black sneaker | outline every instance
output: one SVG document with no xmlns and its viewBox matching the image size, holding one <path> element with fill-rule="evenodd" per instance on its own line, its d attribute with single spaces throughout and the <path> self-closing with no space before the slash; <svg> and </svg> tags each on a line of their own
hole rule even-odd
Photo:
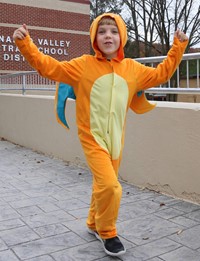
<svg viewBox="0 0 200 261">
<path fill-rule="evenodd" d="M 108 255 L 113 256 L 119 256 L 125 253 L 126 251 L 125 247 L 123 245 L 118 237 L 116 235 L 116 237 L 108 239 L 106 239 L 104 240 L 99 237 L 97 238 L 102 242 L 104 249 L 104 250 Z"/>
<path fill-rule="evenodd" d="M 117 236 L 113 238 L 107 239 L 102 239 L 97 232 L 89 228 L 88 227 L 88 232 L 93 235 L 97 237 L 96 238 L 102 242 L 104 250 L 108 255 L 113 256 L 119 256 L 125 253 L 126 251 L 125 247 L 123 245 L 120 240 Z"/>
<path fill-rule="evenodd" d="M 87 227 L 87 230 L 89 234 L 96 236 L 97 232 L 96 231 L 91 229 L 92 228 Z"/>
</svg>

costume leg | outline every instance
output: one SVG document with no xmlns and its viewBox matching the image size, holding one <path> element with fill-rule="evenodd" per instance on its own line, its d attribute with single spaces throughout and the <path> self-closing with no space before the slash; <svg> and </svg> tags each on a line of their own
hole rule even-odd
<svg viewBox="0 0 200 261">
<path fill-rule="evenodd" d="M 105 239 L 115 237 L 117 234 L 116 226 L 116 222 L 118 215 L 122 191 L 121 185 L 118 181 L 116 173 L 116 166 L 119 164 L 113 164 L 109 154 L 98 146 L 90 152 L 88 150 L 86 153 L 87 160 L 90 168 L 93 175 L 93 190 L 90 209 L 87 224 L 91 229 L 97 230 L 100 236 Z"/>
<path fill-rule="evenodd" d="M 92 190 L 92 193 L 90 206 L 87 222 L 87 226 L 91 229 L 95 231 L 97 230 L 96 228 L 95 219 L 96 211 L 95 207 L 95 203 L 94 194 L 93 195 L 94 190 Z"/>
</svg>

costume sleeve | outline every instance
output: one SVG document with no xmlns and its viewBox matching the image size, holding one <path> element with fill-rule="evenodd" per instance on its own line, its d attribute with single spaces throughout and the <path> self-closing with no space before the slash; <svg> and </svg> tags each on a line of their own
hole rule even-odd
<svg viewBox="0 0 200 261">
<path fill-rule="evenodd" d="M 77 86 L 77 84 L 82 76 L 85 66 L 85 62 L 86 56 L 78 57 L 80 58 L 73 59 L 69 62 L 65 61 L 66 62 L 60 62 L 57 60 L 48 55 L 43 54 L 32 41 L 29 35 L 27 35 L 24 40 L 22 40 L 16 39 L 15 42 L 21 53 L 32 67 L 42 76 L 50 79 L 56 81 L 66 83 L 72 86 Z"/>
<path fill-rule="evenodd" d="M 137 65 L 139 66 L 135 66 L 135 73 L 137 81 L 137 89 L 138 91 L 148 89 L 146 88 L 155 87 L 166 82 L 171 78 L 181 61 L 182 57 L 183 54 L 187 45 L 188 41 L 180 42 L 175 36 L 173 45 L 169 51 L 167 55 L 166 59 L 155 68 L 150 67 L 140 64 Z"/>
</svg>

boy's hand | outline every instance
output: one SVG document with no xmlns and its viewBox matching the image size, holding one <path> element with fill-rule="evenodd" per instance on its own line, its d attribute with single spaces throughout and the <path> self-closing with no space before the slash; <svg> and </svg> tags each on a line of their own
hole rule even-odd
<svg viewBox="0 0 200 261">
<path fill-rule="evenodd" d="M 186 34 L 179 29 L 175 32 L 174 36 L 178 38 L 179 40 L 179 41 L 183 42 L 188 40 L 188 38 Z"/>
<path fill-rule="evenodd" d="M 26 25 L 27 24 L 22 24 L 24 25 L 20 27 L 14 31 L 13 36 L 13 40 L 19 39 L 22 40 L 28 35 L 28 29 Z"/>
</svg>

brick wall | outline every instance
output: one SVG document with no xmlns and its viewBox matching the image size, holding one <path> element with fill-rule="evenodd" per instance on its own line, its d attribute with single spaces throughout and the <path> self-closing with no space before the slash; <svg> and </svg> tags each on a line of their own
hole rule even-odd
<svg viewBox="0 0 200 261">
<path fill-rule="evenodd" d="M 73 2 L 85 4 L 90 4 L 90 1 L 88 0 L 73 0 Z M 72 2 L 71 0 L 70 0 L 61 0 L 59 1 Z"/>
<path fill-rule="evenodd" d="M 20 54 L 12 40 L 13 33 L 16 28 L 24 23 L 28 26 L 31 36 L 36 45 L 44 52 L 59 60 L 68 60 L 86 53 L 90 53 L 90 44 L 89 33 L 90 19 L 89 14 L 84 14 L 72 12 L 35 7 L 12 4 L 0 3 L 0 18 L 1 16 L 0 25 L 0 74 L 11 72 L 32 70 L 32 69 L 23 58 Z M 86 1 L 73 1 L 76 2 L 86 3 Z"/>
</svg>

